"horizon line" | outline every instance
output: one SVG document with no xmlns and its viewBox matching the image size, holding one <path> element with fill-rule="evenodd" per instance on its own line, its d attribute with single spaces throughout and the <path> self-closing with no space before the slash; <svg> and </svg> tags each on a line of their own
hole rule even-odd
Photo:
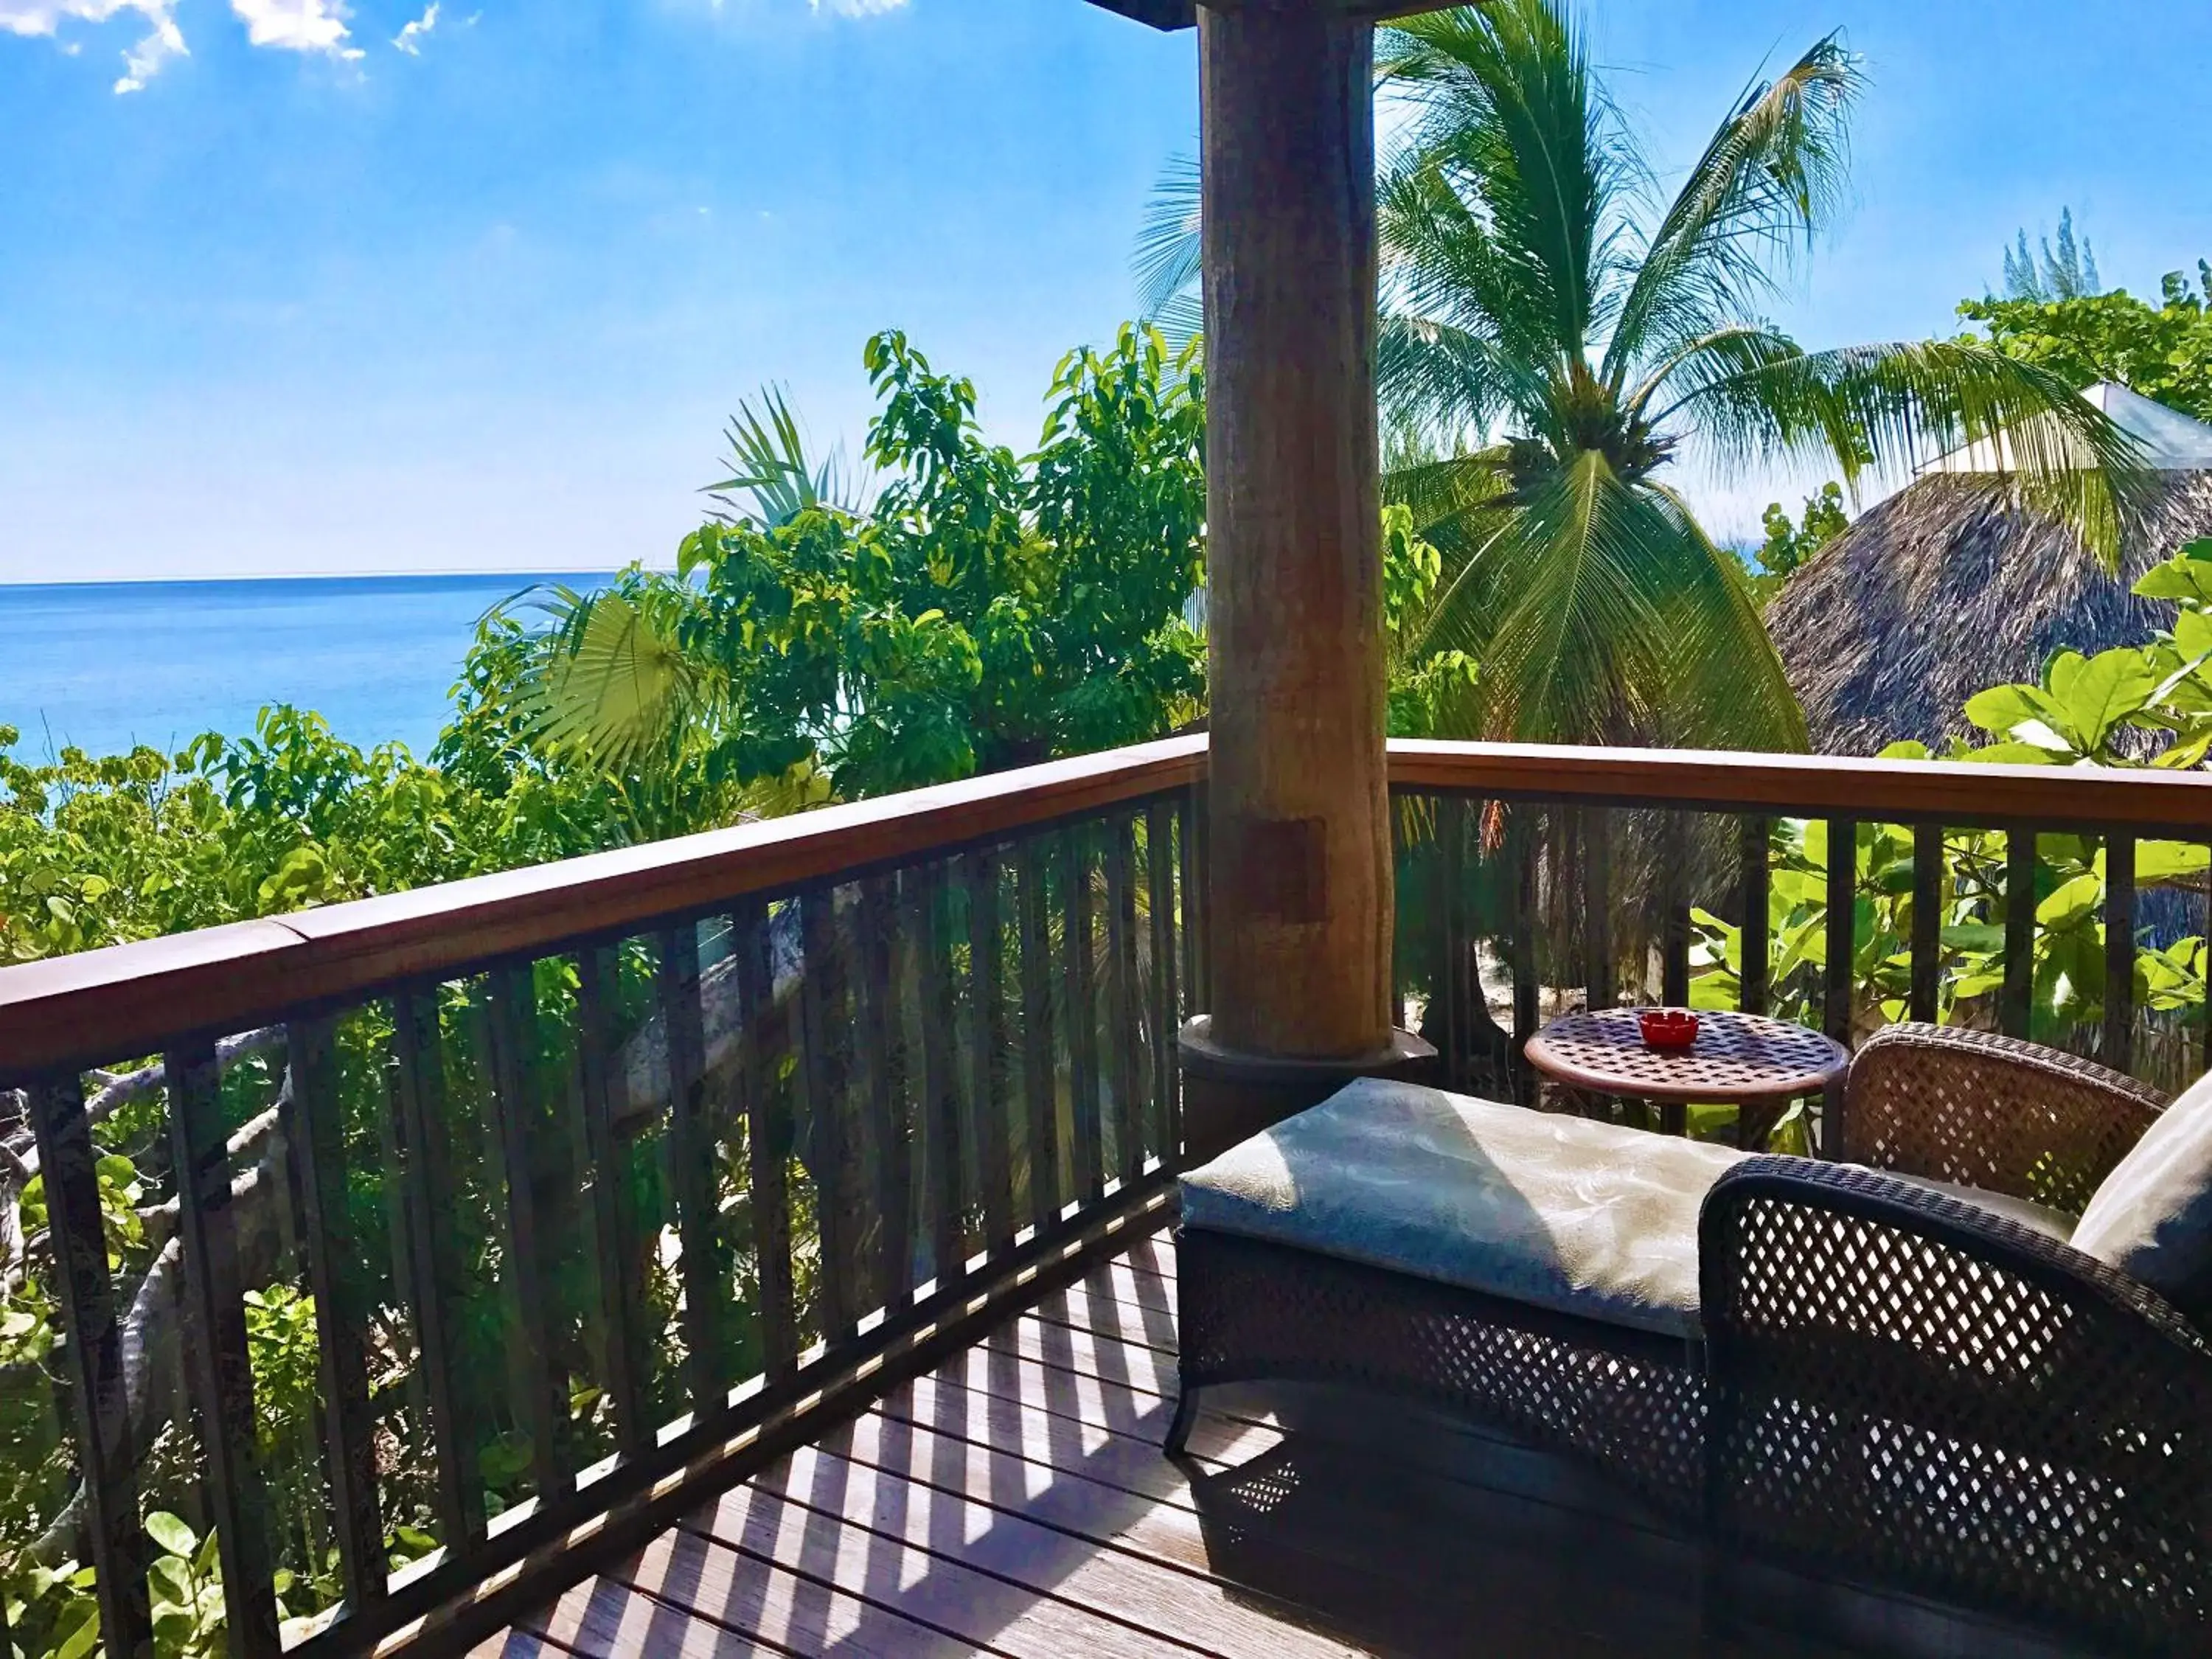
<svg viewBox="0 0 2212 1659">
<path fill-rule="evenodd" d="M 573 575 L 613 575 L 639 562 L 634 561 L 617 566 L 586 566 L 530 569 L 400 569 L 285 573 L 250 573 L 97 577 L 64 580 L 0 577 L 0 588 L 180 585 L 210 583 L 386 580 L 431 577 L 471 578 L 483 577 L 513 577 L 522 580 Z M 674 567 L 645 563 L 647 571 L 672 574 Z"/>
</svg>

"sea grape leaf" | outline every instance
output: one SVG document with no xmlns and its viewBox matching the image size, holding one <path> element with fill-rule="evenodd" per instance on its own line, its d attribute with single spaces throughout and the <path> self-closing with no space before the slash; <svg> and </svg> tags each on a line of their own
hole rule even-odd
<svg viewBox="0 0 2212 1659">
<path fill-rule="evenodd" d="M 2151 568 L 2135 584 L 2133 592 L 2141 598 L 2178 601 L 2183 604 L 2212 605 L 2212 553 L 2198 553 L 2197 549 L 2212 549 L 2212 538 L 2189 544 L 2181 554 Z"/>
<path fill-rule="evenodd" d="M 2212 849 L 2203 844 L 2171 841 L 2145 841 L 2137 844 L 2135 860 L 2136 878 L 2141 884 L 2172 881 L 2202 875 L 2212 863 Z"/>
<path fill-rule="evenodd" d="M 2104 884 L 2101 876 L 2094 873 L 2078 876 L 2063 884 L 2038 905 L 2037 921 L 2044 927 L 2055 930 L 2069 927 L 2093 914 L 2102 896 Z"/>
<path fill-rule="evenodd" d="M 2119 724 L 2144 707 L 2158 684 L 2158 678 L 2140 649 L 2118 647 L 2082 662 L 2069 672 L 2062 690 L 2055 663 L 2051 689 L 2062 705 L 2070 735 L 2083 752 L 2094 753 Z"/>
</svg>

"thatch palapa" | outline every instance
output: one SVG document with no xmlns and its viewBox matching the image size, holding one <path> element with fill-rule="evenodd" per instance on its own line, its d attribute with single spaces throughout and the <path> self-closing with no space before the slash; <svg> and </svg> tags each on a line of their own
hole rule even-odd
<svg viewBox="0 0 2212 1659">
<path fill-rule="evenodd" d="M 1994 684 L 2035 679 L 2047 654 L 2063 647 L 2087 653 L 2142 642 L 2172 617 L 2171 606 L 2134 598 L 2132 582 L 2190 539 L 2212 535 L 2212 469 L 2187 466 L 2165 432 L 2152 447 L 2156 482 L 2127 528 L 2118 575 L 2104 570 L 2069 528 L 2024 506 L 2002 476 L 1939 465 L 1909 487 L 1867 512 L 1784 588 L 1765 618 L 1819 752 L 1870 756 L 1894 740 L 1977 736 L 1961 712 L 1968 697 Z M 2130 410 L 2107 410 L 2131 429 Z"/>
</svg>

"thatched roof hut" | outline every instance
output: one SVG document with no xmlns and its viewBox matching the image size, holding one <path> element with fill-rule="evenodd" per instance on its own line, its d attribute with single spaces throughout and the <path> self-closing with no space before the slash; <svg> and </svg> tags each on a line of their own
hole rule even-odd
<svg viewBox="0 0 2212 1659">
<path fill-rule="evenodd" d="M 1938 464 L 1911 486 L 1864 514 L 1778 594 L 1766 613 L 1770 631 L 1804 709 L 1814 746 L 1819 752 L 1868 756 L 1900 738 L 1935 743 L 1971 732 L 1961 711 L 1967 697 L 1993 684 L 2035 678 L 2047 653 L 2064 646 L 2088 653 L 2142 641 L 2172 615 L 2171 607 L 2136 599 L 2129 590 L 2143 571 L 2191 539 L 2212 535 L 2212 465 L 2190 466 L 2170 423 L 2162 422 L 2158 489 L 2127 533 L 2119 576 L 2106 575 L 2068 529 L 2019 505 L 1993 476 Z M 2136 411 L 2106 404 L 2109 412 L 2132 430 Z M 2159 414 L 2192 428 L 2197 424 L 2153 404 Z"/>
</svg>

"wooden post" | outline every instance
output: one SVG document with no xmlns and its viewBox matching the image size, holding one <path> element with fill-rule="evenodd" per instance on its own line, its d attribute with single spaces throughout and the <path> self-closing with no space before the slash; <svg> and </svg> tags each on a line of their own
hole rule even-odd
<svg viewBox="0 0 2212 1659">
<path fill-rule="evenodd" d="M 1420 1048 L 1394 1031 L 1389 997 L 1393 908 L 1388 799 L 1375 370 L 1376 249 L 1371 24 L 1301 0 L 1200 10 L 1208 392 L 1209 641 L 1211 686 L 1210 1013 L 1184 1033 L 1185 1065 L 1199 1090 L 1186 1133 L 1199 1156 L 1334 1091 L 1347 1076 L 1401 1067 Z"/>
</svg>

